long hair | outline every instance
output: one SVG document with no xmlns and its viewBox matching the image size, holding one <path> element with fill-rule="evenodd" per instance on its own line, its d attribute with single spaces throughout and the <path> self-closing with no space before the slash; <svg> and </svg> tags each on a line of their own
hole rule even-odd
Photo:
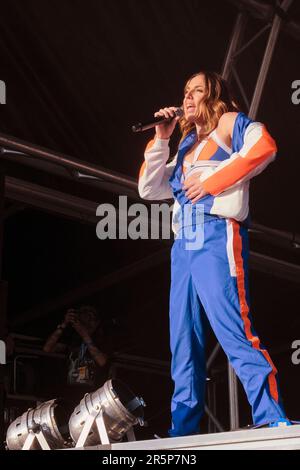
<svg viewBox="0 0 300 470">
<path fill-rule="evenodd" d="M 198 137 L 202 139 L 212 132 L 216 127 L 221 116 L 226 112 L 239 111 L 239 107 L 232 93 L 228 83 L 218 73 L 209 71 L 199 71 L 191 76 L 187 81 L 185 85 L 184 91 L 193 78 L 199 75 L 203 75 L 204 77 L 206 90 L 204 95 L 203 100 L 196 111 L 196 117 L 201 120 L 204 124 Z M 183 116 L 179 121 L 180 129 L 182 134 L 181 141 L 185 138 L 186 135 L 196 127 L 194 122 L 190 122 Z"/>
</svg>

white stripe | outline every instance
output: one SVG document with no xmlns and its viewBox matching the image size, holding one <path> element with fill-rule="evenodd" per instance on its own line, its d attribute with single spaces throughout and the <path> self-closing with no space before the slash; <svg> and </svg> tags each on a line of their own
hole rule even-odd
<svg viewBox="0 0 300 470">
<path fill-rule="evenodd" d="M 201 142 L 195 150 L 193 159 L 193 163 L 195 163 L 198 158 L 198 157 L 205 146 L 213 134 L 215 132 L 213 131 L 202 141 Z"/>
<path fill-rule="evenodd" d="M 247 128 L 244 135 L 244 144 L 242 148 L 240 149 L 239 154 L 242 157 L 247 157 L 248 152 L 253 148 L 258 141 L 259 141 L 263 134 L 263 130 L 264 126 L 262 123 L 258 122 L 252 122 Z"/>
<path fill-rule="evenodd" d="M 195 150 L 193 158 L 193 163 L 195 163 L 195 162 L 203 149 L 208 141 L 207 137 L 206 139 L 205 139 L 199 144 Z"/>
<path fill-rule="evenodd" d="M 221 164 L 221 161 L 217 160 L 200 160 L 193 163 L 184 161 L 183 164 L 184 166 L 191 167 L 196 168 L 194 167 L 209 166 L 217 166 Z"/>
<path fill-rule="evenodd" d="M 204 169 L 215 167 L 216 167 L 222 162 L 218 161 L 207 161 L 201 160 L 192 165 L 190 165 L 187 170 L 185 175 L 185 179 L 186 178 L 196 172 L 200 173 L 202 168 L 202 171 L 204 171 Z"/>
<path fill-rule="evenodd" d="M 234 257 L 233 244 L 233 228 L 232 223 L 230 220 L 226 219 L 227 233 L 227 245 L 226 243 L 227 254 L 231 276 L 237 277 L 236 270 L 236 266 Z"/>
<path fill-rule="evenodd" d="M 215 141 L 226 153 L 231 154 L 232 152 L 232 148 L 229 147 L 221 140 L 216 131 L 216 128 L 212 133 L 212 137 Z"/>
</svg>

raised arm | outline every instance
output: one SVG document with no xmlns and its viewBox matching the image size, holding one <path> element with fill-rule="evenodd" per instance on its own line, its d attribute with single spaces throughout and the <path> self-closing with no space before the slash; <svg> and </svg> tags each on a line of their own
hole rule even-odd
<svg viewBox="0 0 300 470">
<path fill-rule="evenodd" d="M 165 163 L 168 161 L 170 152 L 169 145 L 169 139 L 161 139 L 156 137 L 148 143 L 145 151 L 144 158 L 145 159 L 140 169 L 138 187 L 140 196 L 145 199 L 155 200 L 172 198 L 172 191 L 168 181 L 176 163 L 177 155 L 169 164 Z"/>
<path fill-rule="evenodd" d="M 170 155 L 169 142 L 171 136 L 179 119 L 175 114 L 177 108 L 173 107 L 161 109 L 153 115 L 156 117 L 160 116 L 168 118 L 173 118 L 171 121 L 160 124 L 156 126 L 156 135 L 147 145 L 144 156 L 144 161 L 140 170 L 139 175 L 138 189 L 141 197 L 145 199 L 154 200 L 169 199 L 173 197 L 172 191 L 168 181 L 176 164 L 177 159 L 177 155 L 173 158 L 171 162 L 167 163 Z"/>
<path fill-rule="evenodd" d="M 57 326 L 56 330 L 50 335 L 46 341 L 45 345 L 43 347 L 43 351 L 48 353 L 55 352 L 62 352 L 66 349 L 64 345 L 59 345 L 58 343 L 62 335 L 65 328 L 65 326 L 63 326 L 63 324 Z"/>
<path fill-rule="evenodd" d="M 71 322 L 75 317 L 74 313 L 74 309 L 68 309 L 67 313 L 66 314 L 62 323 L 58 325 L 54 331 L 47 339 L 43 347 L 43 351 L 50 353 L 53 352 L 61 352 L 65 351 L 66 347 L 66 346 L 62 344 L 58 344 L 58 343 L 66 328 Z"/>
</svg>

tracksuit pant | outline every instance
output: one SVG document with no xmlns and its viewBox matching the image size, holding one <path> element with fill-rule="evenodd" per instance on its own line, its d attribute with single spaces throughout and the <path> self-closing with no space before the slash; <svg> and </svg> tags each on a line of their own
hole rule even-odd
<svg viewBox="0 0 300 470">
<path fill-rule="evenodd" d="M 201 226 L 204 230 L 204 242 L 202 248 L 194 250 L 187 249 L 187 239 L 183 228 L 173 244 L 171 254 L 170 326 L 170 343 L 172 355 L 172 377 L 175 386 L 171 404 L 172 420 L 172 427 L 169 431 L 170 436 L 179 436 L 200 433 L 199 423 L 204 411 L 206 373 L 205 344 L 206 331 L 210 324 L 221 346 L 242 383 L 252 410 L 253 422 L 257 424 L 269 422 L 286 417 L 281 401 L 278 386 L 277 371 L 267 351 L 261 343 L 254 329 L 250 311 L 248 280 L 248 229 L 233 219 L 218 218 L 206 222 Z"/>
</svg>

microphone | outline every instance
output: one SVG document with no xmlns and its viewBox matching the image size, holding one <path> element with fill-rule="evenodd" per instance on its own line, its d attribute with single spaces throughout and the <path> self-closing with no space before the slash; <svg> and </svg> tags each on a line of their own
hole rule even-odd
<svg viewBox="0 0 300 470">
<path fill-rule="evenodd" d="M 147 130 L 156 126 L 162 123 L 171 121 L 173 119 L 178 116 L 180 117 L 183 116 L 183 109 L 179 107 L 180 108 L 177 108 L 175 112 L 175 116 L 167 118 L 162 116 L 160 116 L 154 117 L 152 121 L 147 123 L 140 123 L 140 122 L 132 126 L 132 131 L 135 132 L 141 132 Z"/>
</svg>

